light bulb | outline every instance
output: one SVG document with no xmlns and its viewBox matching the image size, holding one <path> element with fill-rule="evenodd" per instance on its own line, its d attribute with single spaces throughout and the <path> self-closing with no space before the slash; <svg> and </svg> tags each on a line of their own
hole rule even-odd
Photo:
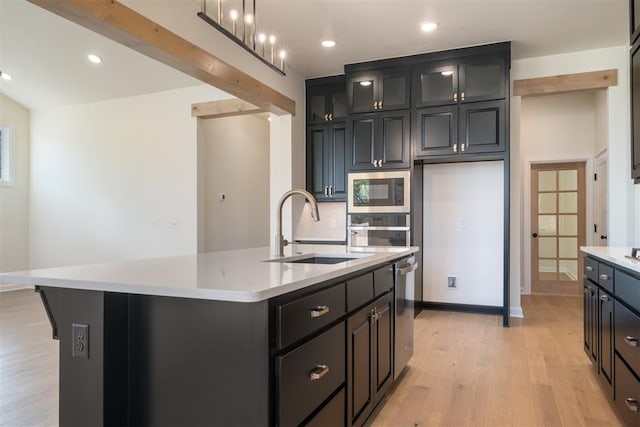
<svg viewBox="0 0 640 427">
<path fill-rule="evenodd" d="M 453 75 L 453 71 L 442 71 L 441 74 L 443 76 L 449 76 Z"/>
<path fill-rule="evenodd" d="M 267 41 L 267 37 L 264 33 L 260 33 L 258 36 L 258 41 L 261 43 L 265 43 L 266 39 Z"/>
<path fill-rule="evenodd" d="M 286 57 L 286 51 L 282 50 L 279 52 L 279 56 L 282 60 L 283 59 Z"/>
<path fill-rule="evenodd" d="M 233 9 L 230 12 L 230 18 L 234 21 L 236 21 L 237 20 L 239 15 L 237 10 Z"/>
<path fill-rule="evenodd" d="M 275 44 L 277 39 L 275 35 L 270 35 L 269 37 L 269 41 L 271 44 Z"/>
<path fill-rule="evenodd" d="M 246 14 L 245 17 L 245 22 L 248 24 L 252 24 L 253 22 L 253 15 L 251 14 Z"/>
<path fill-rule="evenodd" d="M 359 83 L 361 84 L 359 85 L 366 87 L 370 86 L 373 83 L 370 81 L 363 81 Z"/>
</svg>

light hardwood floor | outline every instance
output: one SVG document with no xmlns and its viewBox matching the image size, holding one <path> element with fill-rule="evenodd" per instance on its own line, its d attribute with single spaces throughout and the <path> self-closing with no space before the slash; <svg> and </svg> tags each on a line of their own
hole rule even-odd
<svg viewBox="0 0 640 427">
<path fill-rule="evenodd" d="M 512 319 L 512 328 L 502 328 L 500 316 L 493 316 L 433 311 L 423 311 L 416 321 L 416 351 L 402 379 L 385 400 L 370 423 L 373 427 L 390 426 L 595 426 L 622 425 L 604 396 L 582 347 L 582 303 L 580 297 L 532 295 L 522 297 L 526 319 Z M 57 426 L 57 410 L 58 342 L 51 339 L 51 330 L 38 296 L 30 290 L 0 293 L 0 426 Z"/>
</svg>

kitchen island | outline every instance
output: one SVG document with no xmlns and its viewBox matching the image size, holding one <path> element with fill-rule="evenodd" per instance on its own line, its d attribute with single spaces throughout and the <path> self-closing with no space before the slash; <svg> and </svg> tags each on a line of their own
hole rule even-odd
<svg viewBox="0 0 640 427">
<path fill-rule="evenodd" d="M 93 265 L 35 270 L 0 275 L 1 282 L 34 284 L 40 294 L 52 326 L 54 338 L 60 340 L 60 425 L 362 425 L 393 381 L 393 362 L 395 357 L 394 336 L 394 280 L 398 272 L 397 262 L 410 256 L 418 248 L 386 248 L 376 252 L 353 252 L 342 246 L 291 245 L 283 262 L 273 262 L 269 248 L 262 248 Z"/>
</svg>

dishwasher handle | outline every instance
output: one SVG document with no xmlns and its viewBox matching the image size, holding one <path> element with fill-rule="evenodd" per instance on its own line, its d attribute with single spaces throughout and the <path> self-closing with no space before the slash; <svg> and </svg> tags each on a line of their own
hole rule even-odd
<svg viewBox="0 0 640 427">
<path fill-rule="evenodd" d="M 398 268 L 398 273 L 401 275 L 406 275 L 416 270 L 418 266 L 418 264 L 415 260 L 415 258 L 412 258 L 407 261 L 407 265 Z"/>
</svg>

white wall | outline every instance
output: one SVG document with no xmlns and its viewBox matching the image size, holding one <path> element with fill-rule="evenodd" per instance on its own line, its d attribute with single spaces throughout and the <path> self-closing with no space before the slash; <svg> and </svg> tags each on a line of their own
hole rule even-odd
<svg viewBox="0 0 640 427">
<path fill-rule="evenodd" d="M 304 79 L 294 70 L 286 67 L 286 77 L 274 71 L 240 47 L 234 42 L 196 16 L 201 9 L 201 1 L 169 1 L 123 0 L 122 3 L 239 69 L 292 99 L 296 104 L 296 114 L 288 119 L 272 121 L 271 146 L 271 207 L 270 211 L 271 235 L 275 236 L 275 205 L 284 192 L 294 187 L 304 188 L 305 180 L 305 123 L 304 110 L 305 88 Z M 297 198 L 285 205 L 282 228 L 290 233 L 296 226 L 304 202 Z"/>
<path fill-rule="evenodd" d="M 29 164 L 30 143 L 29 126 L 30 114 L 28 109 L 0 93 L 0 126 L 8 128 L 10 135 L 13 166 L 13 186 L 0 186 L 0 272 L 21 270 L 29 268 Z"/>
<path fill-rule="evenodd" d="M 607 89 L 607 143 L 610 169 L 609 174 L 609 244 L 613 246 L 630 245 L 634 234 L 638 236 L 638 227 L 634 227 L 634 206 L 633 199 L 633 190 L 629 167 L 630 162 L 629 115 L 629 72 L 628 45 L 610 48 L 600 49 L 512 61 L 511 77 L 512 81 L 522 79 L 609 69 L 618 69 L 618 85 Z M 523 186 L 523 177 L 521 151 L 521 97 L 512 95 L 510 116 L 511 172 L 511 243 L 512 253 L 510 269 L 511 299 L 511 306 L 520 306 L 520 289 L 523 285 L 522 256 L 524 225 L 522 219 L 523 200 L 521 190 Z M 640 196 L 640 190 L 636 190 L 636 198 Z"/>
<path fill-rule="evenodd" d="M 199 250 L 205 252 L 269 246 L 269 169 L 269 123 L 263 115 L 246 115 L 242 116 L 198 120 L 198 161 L 201 167 L 198 171 L 198 185 L 202 190 L 198 203 L 203 203 L 204 215 L 198 224 Z M 224 194 L 224 200 L 220 200 L 220 194 Z"/>
<path fill-rule="evenodd" d="M 609 124 L 608 121 L 608 90 L 599 90 L 594 92 L 595 96 L 595 142 L 595 148 L 594 152 L 597 154 L 607 149 L 608 141 Z"/>
<path fill-rule="evenodd" d="M 31 130 L 32 142 L 31 167 L 30 220 L 31 227 L 30 246 L 31 268 L 194 253 L 197 249 L 197 216 L 196 119 L 191 117 L 191 103 L 219 99 L 228 95 L 207 85 L 88 104 L 50 108 L 32 111 Z"/>
<path fill-rule="evenodd" d="M 504 203 L 503 194 L 504 162 L 465 163 L 438 165 L 425 165 L 423 169 L 424 179 L 423 301 L 494 306 L 503 306 L 503 231 Z M 447 279 L 449 275 L 457 276 L 458 286 L 454 291 L 447 288 Z"/>
<path fill-rule="evenodd" d="M 593 223 L 592 197 L 593 191 L 593 180 L 587 179 L 593 175 L 593 158 L 596 152 L 596 140 L 607 117 L 602 108 L 598 108 L 599 98 L 596 92 L 590 91 L 530 97 L 522 98 L 521 103 L 520 126 L 520 153 L 522 177 L 520 190 L 522 209 L 523 247 L 521 252 L 523 269 L 523 293 L 529 293 L 531 288 L 531 234 L 533 230 L 531 226 L 531 167 L 532 163 L 567 161 L 586 162 L 586 195 L 587 205 L 585 226 Z M 591 240 L 591 233 L 584 233 Z M 598 113 L 605 116 L 599 118 Z"/>
</svg>

